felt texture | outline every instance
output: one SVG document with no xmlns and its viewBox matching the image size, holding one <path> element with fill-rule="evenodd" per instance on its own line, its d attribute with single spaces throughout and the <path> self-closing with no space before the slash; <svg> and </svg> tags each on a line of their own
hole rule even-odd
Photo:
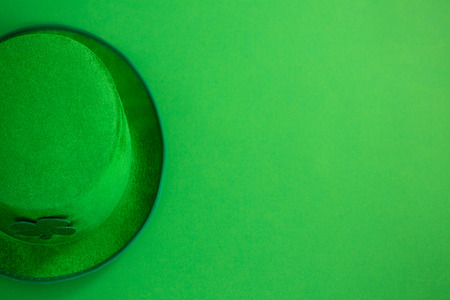
<svg viewBox="0 0 450 300">
<path fill-rule="evenodd" d="M 8 276 L 33 280 L 53 280 L 71 277 L 99 267 L 116 255 L 130 242 L 145 222 L 155 201 L 161 177 L 163 158 L 163 141 L 158 118 L 149 93 L 134 70 L 116 51 L 105 44 L 84 34 L 60 29 L 62 30 L 32 30 L 21 37 L 38 36 L 43 40 L 62 41 L 79 44 L 89 50 L 83 50 L 85 54 L 96 53 L 87 65 L 85 59 L 70 67 L 81 69 L 92 68 L 92 63 L 103 62 L 107 69 L 96 66 L 97 74 L 89 79 L 88 85 L 91 80 L 103 82 L 98 95 L 110 95 L 109 99 L 90 99 L 98 104 L 84 115 L 93 118 L 99 127 L 104 126 L 104 141 L 98 142 L 105 147 L 114 144 L 114 149 L 109 149 L 111 153 L 119 151 L 124 159 L 117 159 L 115 155 L 105 154 L 105 164 L 114 165 L 108 158 L 114 157 L 121 162 L 116 170 L 121 177 L 120 170 L 129 175 L 128 183 L 115 208 L 106 220 L 80 239 L 56 245 L 45 245 L 25 243 L 0 231 L 0 247 L 5 250 L 0 253 L 0 272 Z M 96 169 L 93 173 L 86 173 L 86 176 L 101 177 L 107 170 L 102 172 Z M 111 124 L 121 124 L 119 132 L 111 131 Z M 131 146 L 132 155 L 126 151 L 128 136 Z M 93 168 L 99 162 L 89 162 L 89 168 Z M 114 97 L 114 85 L 120 97 Z M 131 160 L 130 168 L 126 169 L 127 159 Z M 20 37 L 15 37 L 0 44 L 1 45 Z M 77 131 L 77 126 L 72 124 L 71 130 Z M 123 107 L 124 114 L 120 113 L 120 102 Z M 90 131 L 88 125 L 80 130 Z M 93 132 L 103 130 L 96 127 Z M 98 194 L 100 203 L 104 200 Z M 82 164 L 76 168 L 86 168 Z M 81 181 L 88 187 L 89 183 Z M 78 83 L 74 79 L 73 86 Z M 54 83 L 41 82 L 50 85 Z M 111 186 L 112 191 L 116 187 Z M 39 168 L 38 173 L 43 171 Z"/>
<path fill-rule="evenodd" d="M 0 164 L 3 168 L 0 174 L 0 188 L 2 192 L 0 229 L 18 238 L 35 243 L 51 243 L 64 242 L 81 237 L 104 222 L 116 206 L 128 181 L 131 159 L 131 148 L 128 127 L 114 82 L 104 64 L 89 48 L 74 40 L 63 36 L 44 34 L 29 34 L 10 39 L 0 44 L 0 93 L 2 101 L 0 108 L 0 139 L 2 143 L 0 154 Z M 63 216 L 77 228 L 77 234 L 69 237 L 59 236 L 46 240 L 15 234 L 7 225 L 19 220 L 33 220 L 53 216 Z"/>
</svg>

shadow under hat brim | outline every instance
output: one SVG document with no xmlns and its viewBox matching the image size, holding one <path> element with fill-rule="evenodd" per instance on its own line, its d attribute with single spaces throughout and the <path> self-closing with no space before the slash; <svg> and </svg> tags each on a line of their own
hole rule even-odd
<svg viewBox="0 0 450 300">
<path fill-rule="evenodd" d="M 41 282 L 54 282 L 78 277 L 89 273 L 102 267 L 122 253 L 144 227 L 148 220 L 156 204 L 162 180 L 165 156 L 162 130 L 158 114 L 151 95 L 143 80 L 133 66 L 119 51 L 100 39 L 82 31 L 66 27 L 52 26 L 46 26 L 20 30 L 1 38 L 0 42 L 15 36 L 37 32 L 62 35 L 75 39 L 89 48 L 101 59 L 111 73 L 120 96 L 129 127 L 132 145 L 133 157 L 130 180 L 122 198 L 113 212 L 105 222 L 97 229 L 85 237 L 72 242 L 50 246 L 26 243 L 11 237 L 0 231 L 0 275 L 24 281 Z"/>
</svg>

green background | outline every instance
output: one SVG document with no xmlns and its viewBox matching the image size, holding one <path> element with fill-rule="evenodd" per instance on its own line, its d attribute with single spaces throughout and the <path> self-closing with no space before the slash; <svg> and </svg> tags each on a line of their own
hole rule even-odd
<svg viewBox="0 0 450 300">
<path fill-rule="evenodd" d="M 130 0 L 38 1 L 0 0 L 0 35 L 24 26 L 50 23 L 74 26 L 98 35 L 118 48 L 132 61 L 150 86 L 161 115 L 167 147 L 166 173 L 159 204 L 149 224 L 138 240 L 114 263 L 89 276 L 67 282 L 43 286 L 20 283 L 0 278 L 0 299 L 201 299 L 205 298 L 282 299 L 448 299 L 450 295 L 450 117 L 450 1 L 343 1 L 172 1 Z"/>
</svg>

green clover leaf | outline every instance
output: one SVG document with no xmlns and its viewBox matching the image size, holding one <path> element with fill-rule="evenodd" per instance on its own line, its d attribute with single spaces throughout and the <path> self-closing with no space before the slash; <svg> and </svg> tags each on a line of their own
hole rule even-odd
<svg viewBox="0 0 450 300">
<path fill-rule="evenodd" d="M 42 218 L 35 222 L 21 221 L 10 224 L 10 228 L 20 235 L 29 236 L 39 236 L 39 238 L 46 240 L 50 239 L 54 235 L 71 235 L 76 232 L 76 228 L 72 227 L 67 227 L 72 223 L 69 221 L 64 219 L 56 218 Z"/>
</svg>

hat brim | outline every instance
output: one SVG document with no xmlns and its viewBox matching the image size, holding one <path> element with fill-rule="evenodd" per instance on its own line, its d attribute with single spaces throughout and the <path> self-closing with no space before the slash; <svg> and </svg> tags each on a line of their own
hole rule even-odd
<svg viewBox="0 0 450 300">
<path fill-rule="evenodd" d="M 118 50 L 99 38 L 85 32 L 71 28 L 56 26 L 43 26 L 19 30 L 2 38 L 0 42 L 18 35 L 36 32 L 68 36 L 80 42 L 97 54 L 109 70 L 116 84 L 128 123 L 131 137 L 133 160 L 130 180 L 125 192 L 118 205 L 106 221 L 97 229 L 85 237 L 69 243 L 54 245 L 40 245 L 27 243 L 11 237 L 0 231 L 0 275 L 24 281 L 39 282 L 54 282 L 78 277 L 89 273 L 100 268 L 110 262 L 126 249 L 146 224 L 156 204 L 162 181 L 165 158 L 164 146 L 162 129 L 157 110 L 149 90 L 139 74 L 130 62 Z"/>
</svg>

